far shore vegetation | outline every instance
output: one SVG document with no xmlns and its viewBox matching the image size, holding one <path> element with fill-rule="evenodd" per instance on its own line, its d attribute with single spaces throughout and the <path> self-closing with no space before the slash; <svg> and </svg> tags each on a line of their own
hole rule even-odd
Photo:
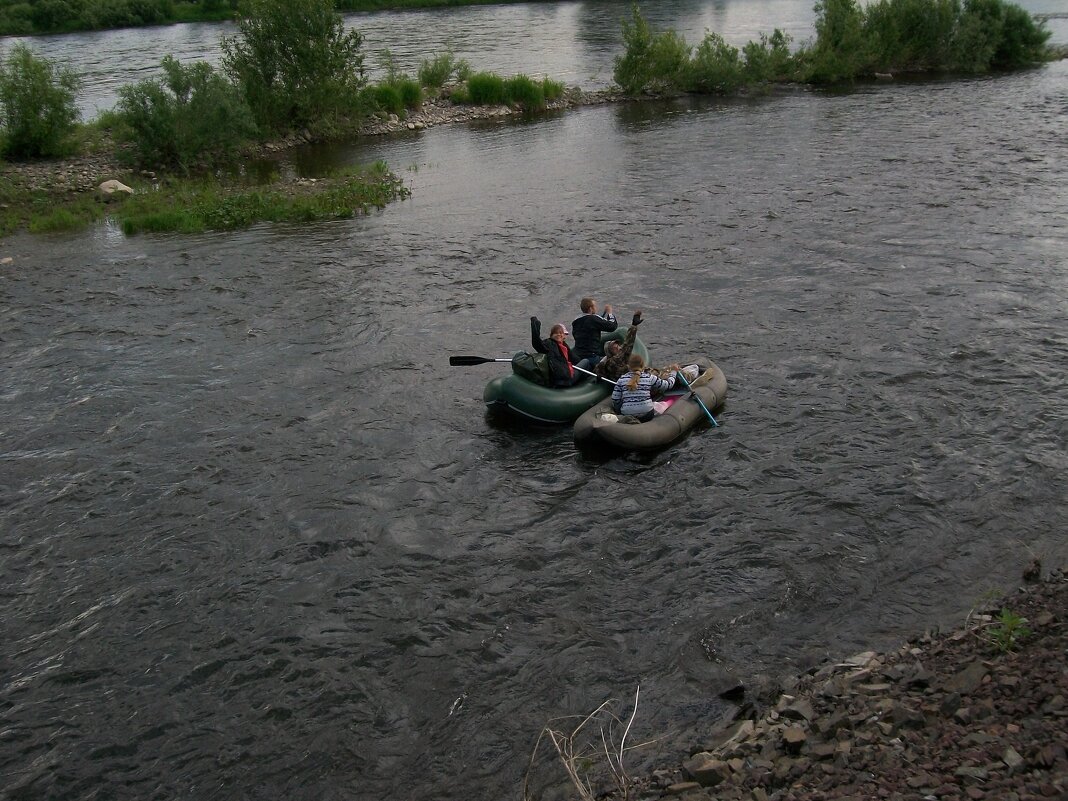
<svg viewBox="0 0 1068 801">
<path fill-rule="evenodd" d="M 384 78 L 373 84 L 366 79 L 360 32 L 346 28 L 332 0 L 243 0 L 237 35 L 224 40 L 221 67 L 202 62 L 183 64 L 170 56 L 162 58 L 160 75 L 120 88 L 117 106 L 84 123 L 75 108 L 79 77 L 34 54 L 30 44 L 19 42 L 0 58 L 0 158 L 9 163 L 98 155 L 128 171 L 121 175 L 137 193 L 123 203 L 105 207 L 91 197 L 28 184 L 17 170 L 0 169 L 0 237 L 22 228 L 40 232 L 78 228 L 108 215 L 127 232 L 222 230 L 261 221 L 302 221 L 347 216 L 406 196 L 400 180 L 383 163 L 355 169 L 312 183 L 254 182 L 241 177 L 240 165 L 267 143 L 293 138 L 323 140 L 352 138 L 376 117 L 405 117 L 431 97 L 455 104 L 500 105 L 537 112 L 566 94 L 564 85 L 551 79 L 473 71 L 466 61 L 444 53 L 424 59 L 414 77 L 396 68 L 385 53 Z M 901 73 L 967 75 L 1025 68 L 1053 58 L 1044 24 L 1004 0 L 877 0 L 862 7 L 854 0 L 818 0 L 814 40 L 795 47 L 779 29 L 737 49 L 713 31 L 693 46 L 672 30 L 653 31 L 636 4 L 622 24 L 623 53 L 616 59 L 613 78 L 622 94 L 630 97 L 672 94 L 734 94 L 766 91 L 775 84 L 836 85 Z M 75 0 L 40 0 L 42 5 Z M 142 179 L 148 170 L 158 179 Z"/>
<path fill-rule="evenodd" d="M 243 12 L 241 0 L 33 0 L 0 0 L 0 36 L 23 36 L 103 30 L 194 22 L 217 22 L 238 19 Z M 492 5 L 525 2 L 532 0 L 336 0 L 332 5 L 337 12 L 366 12 L 479 5 Z M 542 2 L 553 2 L 557 0 L 536 0 Z"/>
</svg>

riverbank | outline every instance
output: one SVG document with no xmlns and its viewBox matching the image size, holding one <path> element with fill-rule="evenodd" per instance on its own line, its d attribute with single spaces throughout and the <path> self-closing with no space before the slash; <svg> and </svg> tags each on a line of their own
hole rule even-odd
<svg viewBox="0 0 1068 801">
<path fill-rule="evenodd" d="M 113 179 L 128 182 L 140 177 L 152 180 L 157 176 L 152 172 L 135 172 L 119 164 L 111 153 L 99 152 L 94 154 L 59 160 L 4 164 L 0 175 L 11 180 L 19 189 L 64 194 L 94 192 L 102 181 Z M 511 117 L 523 114 L 522 110 L 506 105 L 477 106 L 452 104 L 445 96 L 426 99 L 420 108 L 409 112 L 403 119 L 394 114 L 383 118 L 375 117 L 366 122 L 355 136 L 377 136 L 428 129 L 448 123 Z M 560 99 L 547 104 L 547 111 L 559 111 L 581 106 L 617 102 L 625 98 L 616 90 L 588 91 L 572 88 Z M 278 158 L 294 148 L 316 142 L 312 136 L 298 133 L 285 139 L 269 142 L 247 154 L 247 158 Z M 279 177 L 282 182 L 298 186 L 304 177 L 293 174 Z"/>
<path fill-rule="evenodd" d="M 1034 562 L 1024 575 L 1030 583 L 973 616 L 953 632 L 917 636 L 892 653 L 867 652 L 814 670 L 785 684 L 780 695 L 761 704 L 745 703 L 719 724 L 704 746 L 679 763 L 637 781 L 628 794 L 630 799 L 680 798 L 686 801 L 828 801 L 832 799 L 867 799 L 945 801 L 1068 799 L 1068 577 L 1059 569 L 1039 580 L 1041 566 Z M 622 801 L 622 794 L 609 794 L 606 798 Z"/>
<path fill-rule="evenodd" d="M 28 227 L 32 230 L 43 225 L 43 230 L 56 230 L 46 218 L 56 216 L 57 209 L 70 211 L 62 216 L 61 225 L 79 226 L 87 224 L 108 211 L 98 199 L 99 188 L 104 181 L 116 180 L 139 193 L 164 187 L 166 181 L 152 171 L 135 171 L 117 162 L 113 148 L 97 147 L 94 153 L 69 159 L 5 164 L 0 169 L 0 236 Z M 424 130 L 450 123 L 520 116 L 527 111 L 508 105 L 464 105 L 452 103 L 445 93 L 425 100 L 420 108 L 410 111 L 403 119 L 394 114 L 369 119 L 353 136 L 378 136 Z M 329 177 L 300 175 L 296 170 L 284 168 L 287 152 L 316 141 L 310 134 L 298 133 L 284 139 L 263 144 L 245 154 L 246 162 L 276 160 L 283 169 L 273 171 L 269 185 L 258 185 L 245 179 L 218 182 L 218 192 L 242 192 L 261 190 L 301 197 L 329 191 L 338 181 Z M 560 98 L 547 104 L 546 112 L 559 112 L 576 107 L 622 101 L 624 97 L 616 90 L 586 91 L 572 87 Z M 166 192 L 175 193 L 173 185 Z"/>
</svg>

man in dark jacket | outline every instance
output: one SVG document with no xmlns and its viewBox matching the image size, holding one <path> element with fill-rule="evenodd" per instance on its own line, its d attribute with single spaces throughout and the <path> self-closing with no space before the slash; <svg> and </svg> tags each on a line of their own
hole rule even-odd
<svg viewBox="0 0 1068 801">
<path fill-rule="evenodd" d="M 550 330 L 550 337 L 546 339 L 541 338 L 540 320 L 536 317 L 530 317 L 531 325 L 532 346 L 537 352 L 547 354 L 549 363 L 551 376 L 554 387 L 568 387 L 577 383 L 585 378 L 585 374 L 575 368 L 573 354 L 565 340 L 568 332 L 564 324 L 554 324 Z"/>
<path fill-rule="evenodd" d="M 598 315 L 596 300 L 587 296 L 579 302 L 583 315 L 575 319 L 572 324 L 572 332 L 575 340 L 574 359 L 576 364 L 588 370 L 592 368 L 604 355 L 601 340 L 601 333 L 616 331 L 617 323 L 612 313 L 612 305 L 606 304 L 602 315 Z"/>
</svg>

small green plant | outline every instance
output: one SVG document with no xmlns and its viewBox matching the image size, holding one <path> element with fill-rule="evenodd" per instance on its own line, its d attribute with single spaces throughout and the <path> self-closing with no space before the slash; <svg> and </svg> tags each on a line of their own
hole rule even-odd
<svg viewBox="0 0 1068 801">
<path fill-rule="evenodd" d="M 546 77 L 542 81 L 542 90 L 544 97 L 547 102 L 551 102 L 563 97 L 567 87 L 562 83 Z"/>
<path fill-rule="evenodd" d="M 991 646 L 999 653 L 1007 653 L 1015 648 L 1021 640 L 1030 635 L 1031 631 L 1026 625 L 1026 619 L 1008 610 L 1003 608 L 995 622 L 991 624 L 986 633 Z"/>
<path fill-rule="evenodd" d="M 545 105 L 544 91 L 541 83 L 535 81 L 527 75 L 518 74 L 505 80 L 504 85 L 506 96 L 508 100 L 526 110 L 537 110 L 544 109 Z"/>
<path fill-rule="evenodd" d="M 390 114 L 403 115 L 405 110 L 404 101 L 399 89 L 388 82 L 367 87 L 364 94 L 369 98 L 370 104 L 376 110 Z"/>
<path fill-rule="evenodd" d="M 422 86 L 416 81 L 407 76 L 404 76 L 395 83 L 400 93 L 403 105 L 407 108 L 416 109 L 422 106 L 423 96 Z"/>
<path fill-rule="evenodd" d="M 422 86 L 433 89 L 439 89 L 452 80 L 465 80 L 470 74 L 470 66 L 464 59 L 456 59 L 451 50 L 428 59 L 424 59 L 421 63 L 418 72 L 418 79 Z"/>
<path fill-rule="evenodd" d="M 68 140 L 76 125 L 79 115 L 75 103 L 75 96 L 80 82 L 73 72 L 56 67 L 50 60 L 37 57 L 24 43 L 17 43 L 0 69 L 0 105 L 4 126 L 2 148 L 4 157 L 18 159 L 67 155 Z"/>
<path fill-rule="evenodd" d="M 488 72 L 479 72 L 470 76 L 466 83 L 469 102 L 476 105 L 496 105 L 505 103 L 509 100 L 504 80 L 501 76 Z"/>
</svg>

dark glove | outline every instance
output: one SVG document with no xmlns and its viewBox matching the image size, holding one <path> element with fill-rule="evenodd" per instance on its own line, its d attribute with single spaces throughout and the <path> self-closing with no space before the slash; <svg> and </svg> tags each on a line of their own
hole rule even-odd
<svg viewBox="0 0 1068 801">
<path fill-rule="evenodd" d="M 640 310 L 633 315 L 631 326 L 638 326 L 642 321 L 642 314 Z"/>
<path fill-rule="evenodd" d="M 535 316 L 531 316 L 530 319 L 531 324 L 540 327 L 541 324 L 539 319 Z"/>
</svg>

